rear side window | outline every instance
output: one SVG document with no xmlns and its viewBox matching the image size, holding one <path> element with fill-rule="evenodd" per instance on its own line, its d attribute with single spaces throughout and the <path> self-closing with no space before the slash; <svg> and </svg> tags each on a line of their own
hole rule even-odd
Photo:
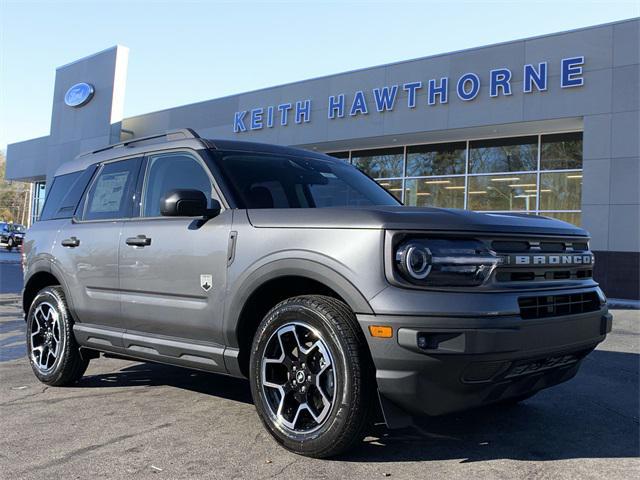
<svg viewBox="0 0 640 480">
<path fill-rule="evenodd" d="M 83 172 L 79 171 L 68 174 L 55 177 L 47 197 L 39 220 L 50 220 L 56 218 L 67 218 L 72 216 L 73 212 L 67 217 L 59 217 L 56 215 L 64 198 L 70 191 L 72 187 L 82 174 Z"/>
<path fill-rule="evenodd" d="M 40 220 L 63 219 L 72 217 L 87 187 L 97 168 L 97 165 L 92 165 L 85 170 L 55 177 L 53 183 L 46 200 Z"/>
<path fill-rule="evenodd" d="M 105 220 L 123 218 L 130 216 L 132 201 L 132 196 L 140 164 L 140 158 L 109 163 L 103 166 L 89 190 L 87 195 L 82 220 Z"/>
</svg>

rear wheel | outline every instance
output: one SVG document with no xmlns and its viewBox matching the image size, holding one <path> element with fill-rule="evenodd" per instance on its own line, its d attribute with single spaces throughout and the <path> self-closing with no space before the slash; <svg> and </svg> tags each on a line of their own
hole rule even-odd
<svg viewBox="0 0 640 480">
<path fill-rule="evenodd" d="M 63 290 L 58 286 L 51 286 L 43 289 L 38 293 L 31 305 L 27 319 L 27 333 L 26 337 L 29 357 L 33 372 L 40 381 L 50 386 L 63 386 L 73 384 L 82 377 L 90 361 L 81 355 L 72 331 L 73 321 L 67 306 Z"/>
<path fill-rule="evenodd" d="M 330 297 L 316 296 L 302 296 L 285 300 L 270 311 L 260 325 L 252 346 L 250 379 L 252 393 L 258 414 L 271 435 L 286 448 L 298 454 L 320 458 L 334 456 L 348 449 L 361 440 L 375 404 L 375 382 L 364 339 L 353 313 L 344 303 Z"/>
</svg>

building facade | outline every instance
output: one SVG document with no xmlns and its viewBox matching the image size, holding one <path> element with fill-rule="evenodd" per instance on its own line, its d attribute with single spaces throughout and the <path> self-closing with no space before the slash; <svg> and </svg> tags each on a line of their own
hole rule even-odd
<svg viewBox="0 0 640 480">
<path fill-rule="evenodd" d="M 640 295 L 640 175 L 639 18 L 631 20 L 390 64 L 274 87 L 127 118 L 122 117 L 128 50 L 120 45 L 57 69 L 50 136 L 9 145 L 7 155 L 7 178 L 34 182 L 32 219 L 37 219 L 48 180 L 58 166 L 81 152 L 126 139 L 184 127 L 194 128 L 201 136 L 291 145 L 328 153 L 357 165 L 407 205 L 473 209 L 488 212 L 514 211 L 549 216 L 583 226 L 592 233 L 591 247 L 596 253 L 596 276 L 609 296 L 638 299 Z"/>
</svg>

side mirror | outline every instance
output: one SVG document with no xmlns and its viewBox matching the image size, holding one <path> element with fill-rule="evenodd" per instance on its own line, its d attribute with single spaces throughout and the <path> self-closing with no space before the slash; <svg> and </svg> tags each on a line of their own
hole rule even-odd
<svg viewBox="0 0 640 480">
<path fill-rule="evenodd" d="M 212 208 L 207 208 L 207 198 L 202 191 L 193 189 L 176 189 L 168 192 L 160 199 L 160 211 L 162 216 L 197 217 L 211 218 L 216 216 L 220 213 L 221 207 L 217 200 L 212 200 Z"/>
</svg>

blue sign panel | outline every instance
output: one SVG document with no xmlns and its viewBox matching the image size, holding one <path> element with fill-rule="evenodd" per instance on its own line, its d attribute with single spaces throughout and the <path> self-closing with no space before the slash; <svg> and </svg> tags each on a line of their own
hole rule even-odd
<svg viewBox="0 0 640 480">
<path fill-rule="evenodd" d="M 92 98 L 95 92 L 94 87 L 90 84 L 82 82 L 84 83 L 78 83 L 69 88 L 66 93 L 64 99 L 66 105 L 72 107 L 80 107 L 88 103 Z"/>
<path fill-rule="evenodd" d="M 397 106 L 400 89 L 407 93 L 406 108 L 413 109 L 421 105 L 429 107 L 448 103 L 450 88 L 462 102 L 471 102 L 480 95 L 482 84 L 479 74 L 472 72 L 468 72 L 455 79 L 445 77 L 429 79 L 425 82 L 418 80 L 405 83 L 401 85 L 396 84 L 373 88 L 368 97 L 363 89 L 355 91 L 350 95 L 340 92 L 329 96 L 327 100 L 327 119 L 332 120 L 367 115 L 371 112 L 383 113 L 394 110 Z M 246 111 L 239 111 L 234 114 L 233 129 L 235 133 L 272 128 L 277 124 L 284 127 L 290 124 L 303 124 L 311 121 L 312 103 L 311 99 L 303 99 L 294 102 L 256 108 Z M 541 62 L 537 64 L 525 64 L 523 69 L 522 93 L 547 92 L 549 75 L 548 62 Z M 583 72 L 584 56 L 576 56 L 560 60 L 560 85 L 561 89 L 584 86 Z M 502 67 L 489 70 L 488 93 L 490 98 L 512 96 L 512 71 L 508 68 Z"/>
</svg>

